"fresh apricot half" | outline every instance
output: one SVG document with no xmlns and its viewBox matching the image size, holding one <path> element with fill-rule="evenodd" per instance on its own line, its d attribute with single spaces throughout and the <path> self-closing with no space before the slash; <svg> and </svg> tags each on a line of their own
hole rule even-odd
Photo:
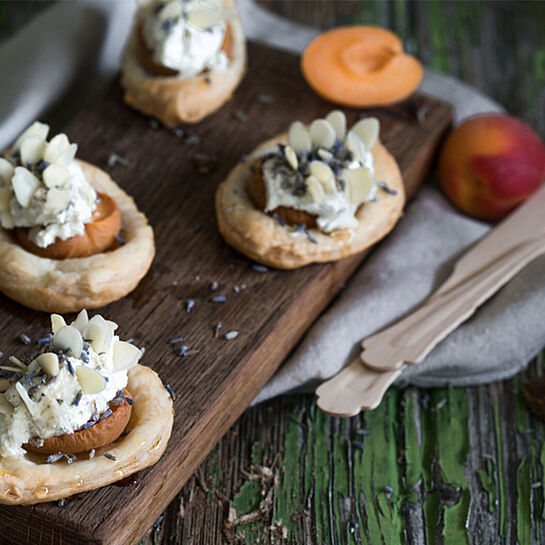
<svg viewBox="0 0 545 545">
<path fill-rule="evenodd" d="M 117 405 L 110 407 L 111 414 L 88 427 L 77 430 L 71 434 L 66 434 L 45 439 L 41 445 L 37 446 L 34 440 L 24 446 L 27 450 L 44 454 L 66 453 L 75 454 L 87 451 L 111 444 L 119 437 L 126 427 L 130 418 L 132 406 L 132 396 L 126 388 L 123 392 L 123 402 Z"/>
<path fill-rule="evenodd" d="M 86 257 L 106 251 L 116 244 L 115 237 L 119 234 L 121 227 L 121 214 L 114 200 L 104 193 L 97 193 L 99 202 L 90 222 L 85 225 L 85 233 L 65 240 L 58 239 L 53 243 L 45 248 L 41 248 L 28 239 L 29 230 L 25 228 L 18 228 L 13 231 L 19 244 L 28 251 L 41 257 L 59 259 Z"/>
<path fill-rule="evenodd" d="M 417 59 L 404 53 L 401 41 L 395 34 L 385 29 L 373 26 L 358 25 L 346 27 L 340 27 L 323 33 L 310 42 L 303 53 L 301 63 L 302 72 L 309 85 L 323 98 L 337 104 L 353 107 L 368 107 L 392 104 L 401 101 L 415 91 L 421 82 L 423 75 L 422 65 Z"/>
</svg>

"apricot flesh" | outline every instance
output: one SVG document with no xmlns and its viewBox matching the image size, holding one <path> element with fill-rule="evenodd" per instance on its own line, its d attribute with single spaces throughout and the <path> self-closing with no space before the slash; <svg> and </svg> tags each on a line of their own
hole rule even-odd
<svg viewBox="0 0 545 545">
<path fill-rule="evenodd" d="M 545 148 L 539 137 L 532 129 L 516 118 L 503 114 L 483 114 L 467 119 L 450 134 L 441 152 L 439 162 L 439 178 L 442 189 L 453 203 L 466 214 L 480 219 L 495 220 L 503 218 L 540 186 L 545 177 Z"/>
<path fill-rule="evenodd" d="M 86 429 L 77 430 L 73 433 L 52 437 L 44 440 L 42 446 L 36 446 L 33 442 L 23 445 L 27 450 L 44 454 L 55 454 L 60 452 L 64 453 L 75 454 L 102 447 L 114 442 L 119 437 L 126 427 L 129 421 L 132 407 L 131 403 L 127 401 L 128 397 L 132 402 L 132 396 L 126 388 L 123 392 L 124 398 L 122 403 L 110 407 L 112 412 L 110 416 L 102 419 Z"/>
<path fill-rule="evenodd" d="M 353 107 L 368 107 L 392 104 L 401 101 L 415 91 L 423 78 L 423 70 L 419 61 L 413 57 L 404 53 L 401 41 L 394 33 L 378 27 L 361 25 L 346 27 L 340 27 L 321 34 L 308 45 L 302 55 L 301 67 L 304 77 L 313 89 L 325 99 L 337 104 Z"/>
</svg>

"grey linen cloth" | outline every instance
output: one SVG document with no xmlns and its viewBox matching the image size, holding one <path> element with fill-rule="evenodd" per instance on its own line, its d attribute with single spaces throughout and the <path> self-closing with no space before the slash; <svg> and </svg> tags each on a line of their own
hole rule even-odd
<svg viewBox="0 0 545 545">
<path fill-rule="evenodd" d="M 359 341 L 404 316 L 426 299 L 447 275 L 454 259 L 487 232 L 488 226 L 458 214 L 432 186 L 421 191 L 391 235 L 378 246 L 351 280 L 331 308 L 318 319 L 295 351 L 257 397 L 255 403 L 289 391 L 308 390 L 337 372 L 357 354 Z M 0 91 L 0 146 L 4 148 L 11 143 L 20 131 L 37 118 L 60 127 L 118 71 L 120 54 L 128 33 L 135 6 L 133 1 L 86 0 L 56 3 L 39 14 L 16 34 L 0 44 L 0 62 L 5 76 Z M 422 364 L 406 370 L 400 380 L 423 386 L 439 386 L 447 384 L 477 384 L 506 378 L 518 372 L 545 344 L 545 261 L 543 257 L 530 265 L 486 304 L 467 322 L 436 347 Z M 319 31 L 289 22 L 262 9 L 249 0 L 237 0 L 247 37 L 293 52 L 299 52 Z M 496 103 L 454 78 L 427 70 L 420 90 L 455 104 L 457 121 L 477 112 L 502 110 Z"/>
</svg>

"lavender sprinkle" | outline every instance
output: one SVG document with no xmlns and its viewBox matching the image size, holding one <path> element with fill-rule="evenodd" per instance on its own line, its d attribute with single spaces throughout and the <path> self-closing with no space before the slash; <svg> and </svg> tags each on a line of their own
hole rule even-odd
<svg viewBox="0 0 545 545">
<path fill-rule="evenodd" d="M 107 418 L 112 415 L 112 413 L 113 411 L 109 408 L 105 410 L 100 417 L 99 420 L 102 420 Z"/>
<path fill-rule="evenodd" d="M 124 245 L 125 245 L 125 241 L 124 240 L 119 234 L 115 234 L 114 237 L 114 238 L 119 244 Z"/>
<path fill-rule="evenodd" d="M 219 285 L 217 281 L 215 281 L 210 284 L 210 291 L 217 291 L 219 287 Z"/>
<path fill-rule="evenodd" d="M 391 195 L 397 195 L 397 190 L 393 189 L 392 189 L 384 182 L 380 182 L 376 185 L 379 187 L 388 194 Z"/>
<path fill-rule="evenodd" d="M 169 341 L 169 344 L 177 344 L 183 342 L 183 337 L 179 336 L 181 337 L 178 337 L 174 338 Z"/>
<path fill-rule="evenodd" d="M 20 341 L 24 344 L 26 345 L 30 344 L 31 340 L 27 335 L 23 334 L 22 333 L 19 337 Z"/>
<path fill-rule="evenodd" d="M 252 268 L 255 272 L 264 273 L 268 271 L 269 270 L 268 267 L 265 266 L 260 264 L 252 264 Z"/>
<path fill-rule="evenodd" d="M 107 458 L 113 461 L 117 461 L 117 458 L 113 455 L 110 453 L 106 452 L 102 455 Z"/>
<path fill-rule="evenodd" d="M 286 226 L 286 222 L 277 214 L 273 214 L 273 219 L 283 227 Z"/>
<path fill-rule="evenodd" d="M 89 459 L 93 459 L 95 455 L 95 449 L 91 449 L 89 453 Z"/>
<path fill-rule="evenodd" d="M 176 399 L 176 396 L 173 390 L 169 384 L 167 383 L 165 386 L 165 387 L 173 401 Z"/>
<path fill-rule="evenodd" d="M 239 334 L 239 332 L 235 330 L 233 330 L 228 332 L 224 335 L 224 338 L 229 341 L 235 339 Z"/>
<path fill-rule="evenodd" d="M 52 454 L 47 457 L 46 462 L 47 464 L 54 463 L 58 461 L 63 458 L 63 454 L 61 453 L 55 453 L 57 454 Z"/>
<path fill-rule="evenodd" d="M 109 167 L 113 167 L 117 164 L 119 164 L 125 167 L 129 167 L 130 166 L 130 162 L 126 159 L 115 153 L 111 153 L 108 159 L 107 163 Z"/>
<path fill-rule="evenodd" d="M 70 360 L 66 359 L 68 369 L 70 374 L 73 376 L 75 375 L 75 372 L 73 367 L 70 361 Z"/>
<path fill-rule="evenodd" d="M 183 345 L 180 349 L 178 353 L 178 356 L 185 356 L 185 355 L 189 348 L 185 345 Z"/>
<path fill-rule="evenodd" d="M 219 335 L 219 333 L 222 328 L 222 323 L 220 322 L 218 323 L 217 323 L 214 329 L 214 336 L 216 339 Z"/>
<path fill-rule="evenodd" d="M 213 297 L 209 300 L 214 303 L 225 303 L 227 299 L 225 295 L 218 295 Z"/>
<path fill-rule="evenodd" d="M 188 313 L 194 308 L 195 304 L 195 300 L 191 299 L 188 299 L 186 302 L 186 312 L 188 312 Z"/>
<path fill-rule="evenodd" d="M 51 337 L 42 337 L 37 340 L 37 344 L 41 345 L 43 344 L 47 344 L 51 342 Z"/>
</svg>

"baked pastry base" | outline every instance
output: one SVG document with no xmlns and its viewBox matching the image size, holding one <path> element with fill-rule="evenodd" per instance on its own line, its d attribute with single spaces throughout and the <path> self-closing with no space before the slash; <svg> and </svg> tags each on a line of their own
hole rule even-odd
<svg viewBox="0 0 545 545">
<path fill-rule="evenodd" d="M 45 464 L 46 456 L 32 453 L 28 453 L 24 458 L 0 458 L 0 504 L 31 504 L 56 500 L 111 484 L 155 463 L 163 453 L 171 433 L 173 418 L 172 400 L 156 373 L 148 367 L 138 365 L 128 371 L 128 389 L 132 392 L 134 401 L 130 420 L 127 428 L 131 432 L 110 445 L 96 450 L 95 456 L 91 459 L 84 455 L 78 455 L 78 459 L 69 465 L 65 460 L 49 464 Z M 117 459 L 113 460 L 104 456 L 104 451 L 112 455 Z"/>
<path fill-rule="evenodd" d="M 294 233 L 293 227 L 280 225 L 276 220 L 255 207 L 247 191 L 252 163 L 258 158 L 275 149 L 278 143 L 287 143 L 287 134 L 282 134 L 262 144 L 252 152 L 244 163 L 240 163 L 232 169 L 225 181 L 220 184 L 216 193 L 216 212 L 219 229 L 227 243 L 255 261 L 280 269 L 292 269 L 312 263 L 337 260 L 365 250 L 387 234 L 393 227 L 401 215 L 405 199 L 404 187 L 398 165 L 392 156 L 380 142 L 376 142 L 372 150 L 374 160 L 376 181 L 385 182 L 391 189 L 398 191 L 396 195 L 391 195 L 378 188 L 375 202 L 364 203 L 355 214 L 360 224 L 355 228 L 339 229 L 327 234 L 315 229 L 307 230 L 316 241 L 312 242 L 304 232 Z"/>
<path fill-rule="evenodd" d="M 96 190 L 107 194 L 114 199 L 121 213 L 124 245 L 114 250 L 87 257 L 57 260 L 40 257 L 30 253 L 17 244 L 9 231 L 0 228 L 0 291 L 12 299 L 32 309 L 50 312 L 65 313 L 101 307 L 123 297 L 134 289 L 150 267 L 155 251 L 153 231 L 144 214 L 138 210 L 133 200 L 102 170 L 82 161 L 78 161 L 87 179 Z"/>
<path fill-rule="evenodd" d="M 145 114 L 155 117 L 168 127 L 173 127 L 182 123 L 196 123 L 222 106 L 231 96 L 244 75 L 246 64 L 246 47 L 242 26 L 238 17 L 234 16 L 228 22 L 232 30 L 233 44 L 229 67 L 223 72 L 211 71 L 187 78 L 156 76 L 150 75 L 141 65 L 138 60 L 138 25 L 136 17 L 122 59 L 122 76 L 121 85 L 125 90 L 124 99 L 127 104 Z"/>
</svg>

